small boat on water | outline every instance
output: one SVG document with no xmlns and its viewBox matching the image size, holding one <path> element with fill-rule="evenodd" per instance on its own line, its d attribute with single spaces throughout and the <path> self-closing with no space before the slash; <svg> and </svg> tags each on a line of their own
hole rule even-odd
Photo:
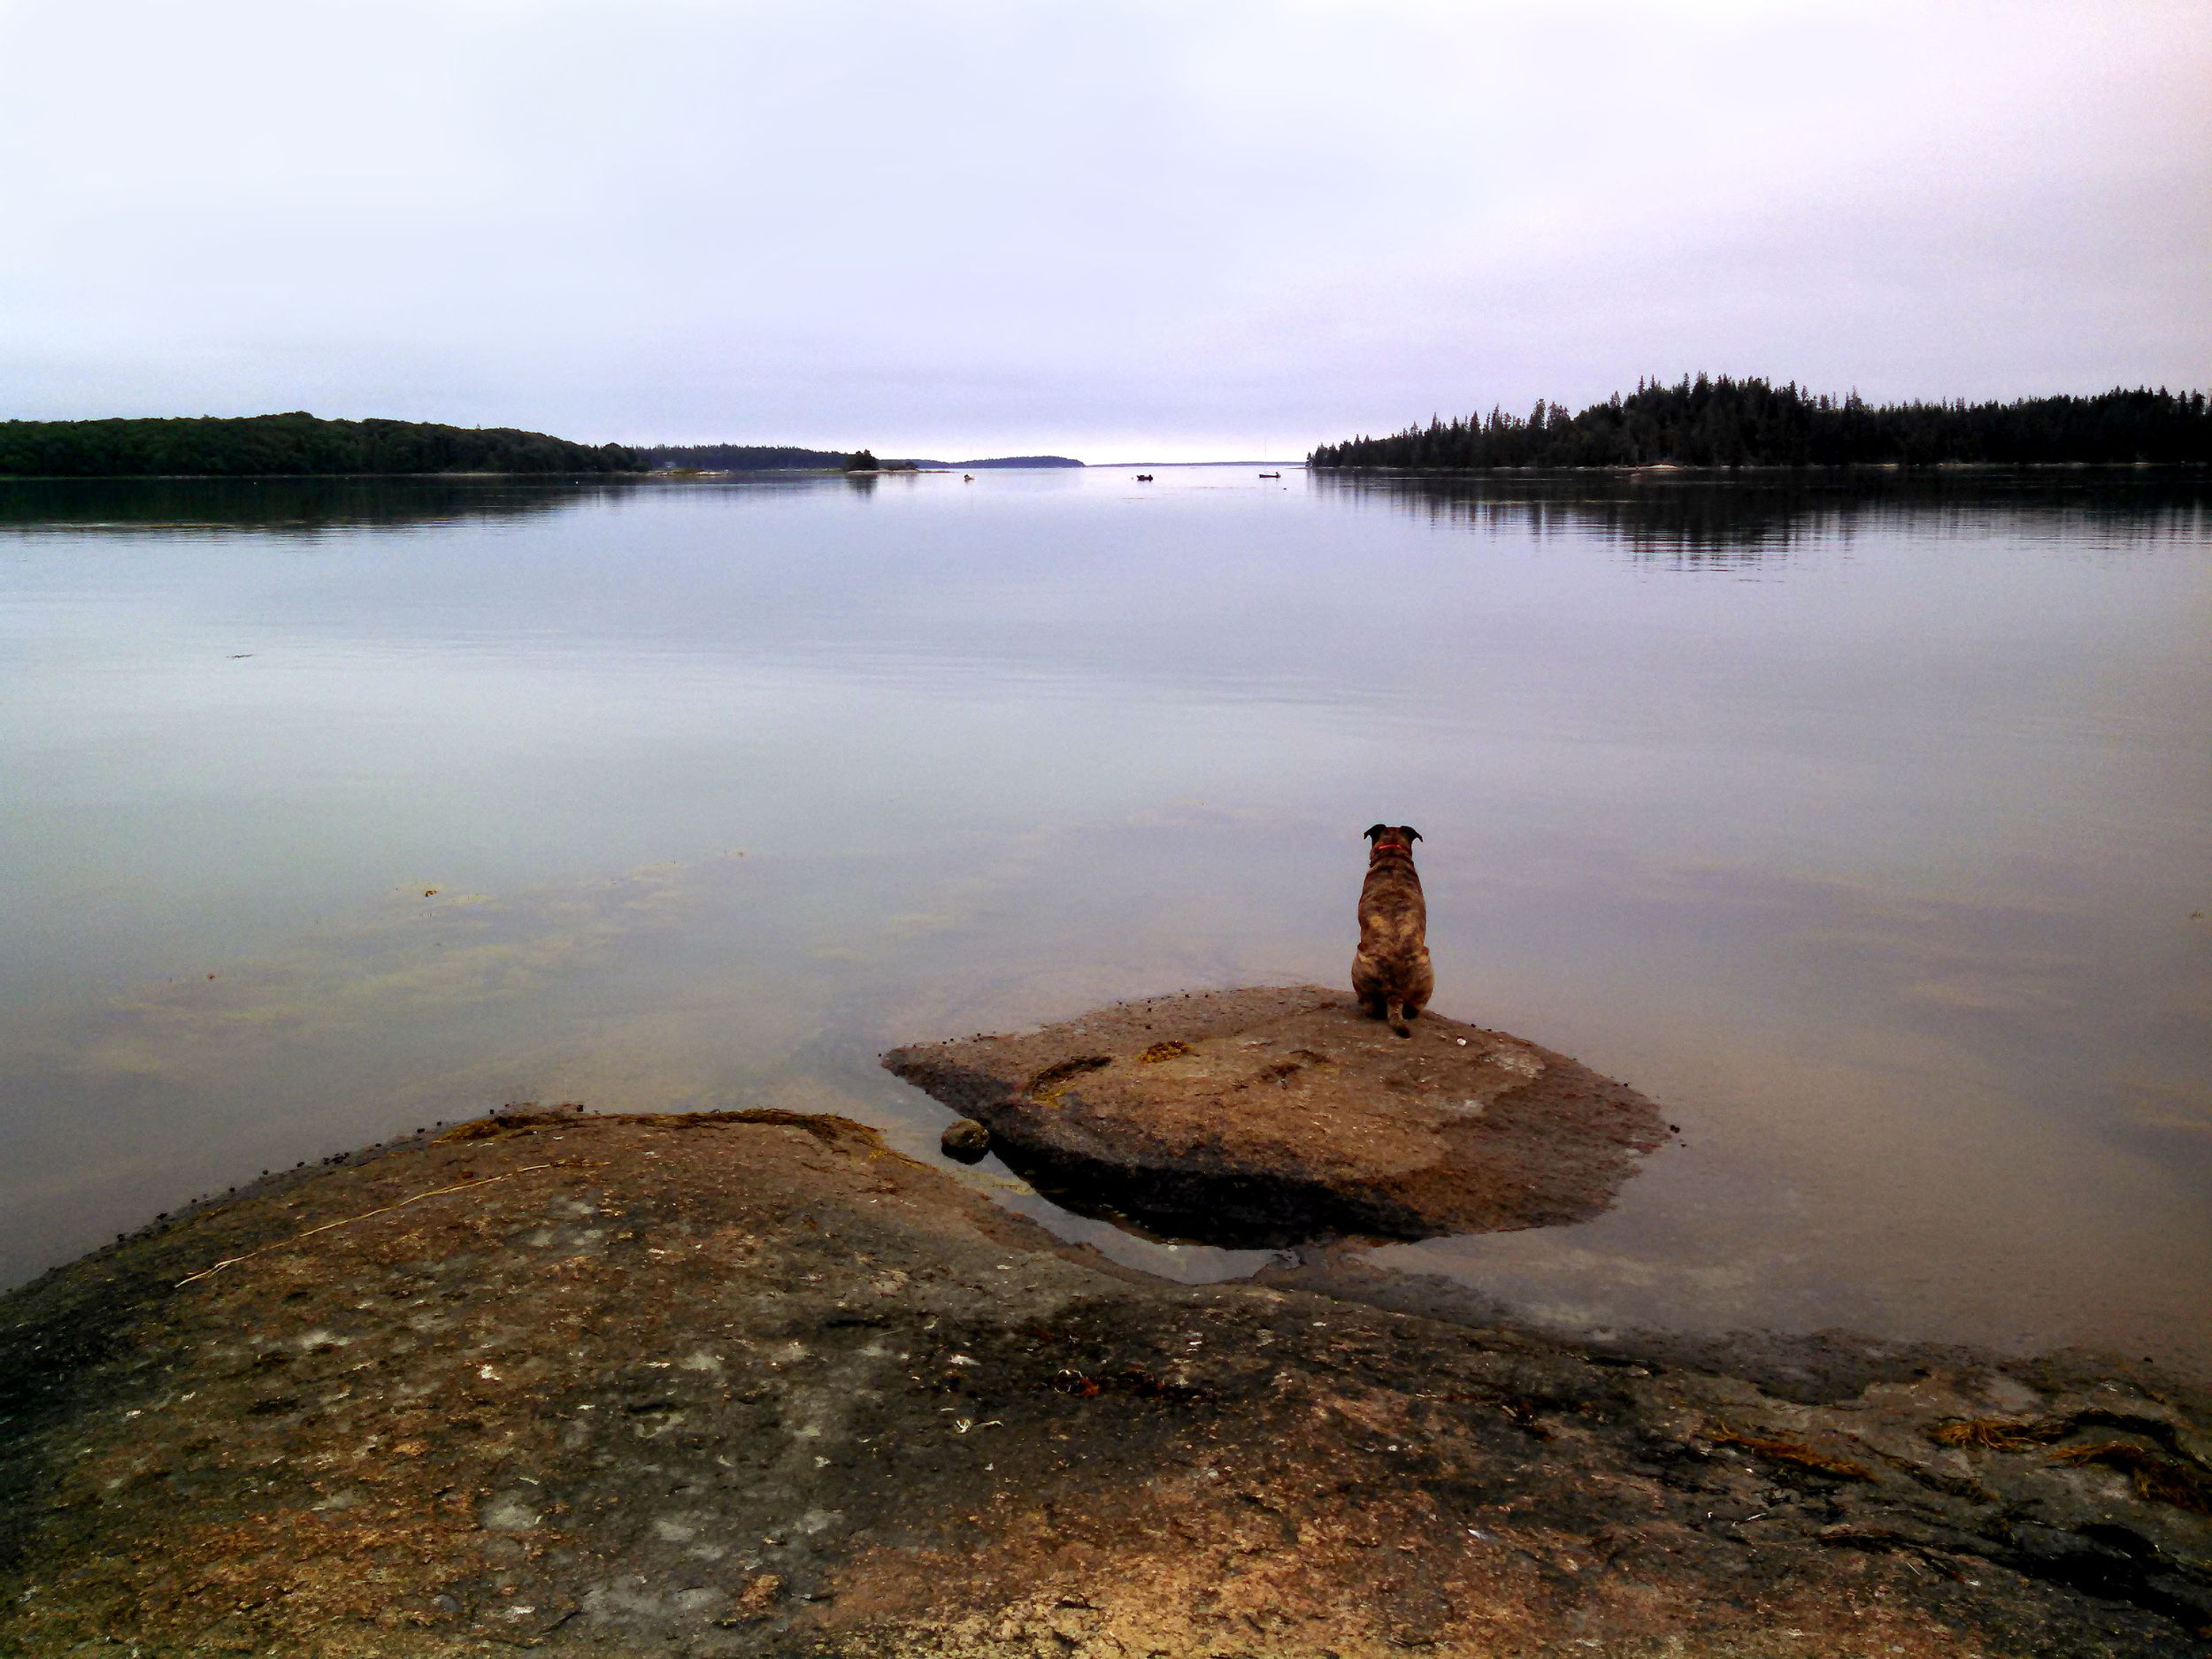
<svg viewBox="0 0 2212 1659">
<path fill-rule="evenodd" d="M 1154 478 L 1152 474 L 1146 473 L 1135 474 L 1135 481 L 1142 481 L 1146 482 L 1154 481 Z"/>
<path fill-rule="evenodd" d="M 1263 472 L 1256 475 L 1263 479 L 1279 479 L 1282 475 L 1278 472 Z"/>
</svg>

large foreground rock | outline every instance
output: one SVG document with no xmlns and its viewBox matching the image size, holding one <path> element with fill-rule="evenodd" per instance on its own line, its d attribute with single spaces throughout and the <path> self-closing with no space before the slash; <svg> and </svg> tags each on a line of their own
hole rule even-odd
<svg viewBox="0 0 2212 1659">
<path fill-rule="evenodd" d="M 1033 1033 L 902 1048 L 883 1057 L 887 1068 L 989 1129 L 993 1148 L 1018 1173 L 1067 1207 L 1177 1240 L 1264 1248 L 1351 1236 L 1404 1240 L 1585 1222 L 1608 1208 L 1637 1162 L 1668 1133 L 1656 1107 L 1630 1088 L 1528 1041 L 1432 1015 L 1398 1029 L 1364 1017 L 1348 995 L 1310 985 L 1181 995 L 1118 1005 Z"/>
<path fill-rule="evenodd" d="M 1831 1344 L 1824 1375 L 1775 1393 L 1743 1379 L 1451 1325 L 1279 1286 L 1181 1287 L 1130 1277 L 1048 1238 L 843 1120 L 761 1114 L 674 1118 L 516 1118 L 317 1171 L 96 1254 L 0 1302 L 0 1654 L 443 1659 L 536 1649 L 550 1655 L 1373 1659 L 1409 1651 L 1457 1656 L 2154 1656 L 2193 1654 L 2212 1605 L 2204 1399 L 2177 1385 L 2066 1358 L 2006 1364 Z"/>
</svg>

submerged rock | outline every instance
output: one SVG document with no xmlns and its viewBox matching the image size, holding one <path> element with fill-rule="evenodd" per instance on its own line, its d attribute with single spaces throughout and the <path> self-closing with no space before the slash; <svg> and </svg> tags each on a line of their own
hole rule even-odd
<svg viewBox="0 0 2212 1659">
<path fill-rule="evenodd" d="M 1037 1655 L 1647 1659 L 1651 1657 L 2182 1659 L 2212 1615 L 2212 1411 L 2177 1380 L 2070 1356 L 2002 1363 L 1857 1342 L 1820 1389 L 1790 1397 L 1660 1348 L 1600 1354 L 1508 1329 L 1456 1325 L 1279 1284 L 1187 1286 L 1143 1279 L 1066 1246 L 842 1119 L 768 1113 L 625 1118 L 516 1115 L 277 1183 L 90 1256 L 0 1299 L 0 1654 L 449 1659 L 523 1650 L 597 1659 L 1037 1659 Z"/>
<path fill-rule="evenodd" d="M 1429 1014 L 1402 1028 L 1365 1018 L 1349 995 L 1315 986 L 1195 993 L 1118 1005 L 1033 1033 L 902 1048 L 883 1056 L 887 1069 L 988 1128 L 992 1148 L 1018 1173 L 1064 1206 L 1171 1240 L 1230 1247 L 1281 1246 L 1346 1237 L 1406 1240 L 1566 1224 L 1594 1218 L 1668 1131 L 1657 1108 L 1632 1089 L 1525 1040 Z"/>
</svg>

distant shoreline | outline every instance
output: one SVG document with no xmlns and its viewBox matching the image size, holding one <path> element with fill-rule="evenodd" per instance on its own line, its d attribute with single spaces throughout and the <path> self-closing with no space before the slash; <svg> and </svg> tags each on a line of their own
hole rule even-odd
<svg viewBox="0 0 2212 1659">
<path fill-rule="evenodd" d="M 1438 471 L 1542 468 L 1696 468 L 1894 466 L 1915 470 L 1953 466 L 2189 464 L 2212 463 L 2212 403 L 2205 392 L 2117 388 L 2090 396 L 2062 395 L 1971 405 L 1962 401 L 1875 405 L 1854 393 L 1840 398 L 1763 379 L 1699 376 L 1671 386 L 1640 380 L 1636 390 L 1576 411 L 1541 398 L 1525 418 L 1498 407 L 1446 421 L 1439 416 L 1383 437 L 1363 436 L 1317 446 L 1306 457 L 1310 465 Z"/>
<path fill-rule="evenodd" d="M 621 473 L 639 470 L 641 457 L 623 445 L 589 445 L 518 428 L 473 427 L 385 419 L 326 419 L 304 411 L 246 417 L 120 418 L 59 421 L 0 419 L 0 475 L 29 478 L 464 475 L 471 473 L 553 476 Z"/>
<path fill-rule="evenodd" d="M 1687 465 L 1666 463 L 1582 465 L 1549 465 L 1429 467 L 1398 465 L 1244 461 L 1086 463 L 1079 469 L 1089 472 L 1217 467 L 1260 467 L 1325 474 L 1409 477 L 1634 477 L 1719 479 L 1749 476 L 1907 477 L 2082 473 L 2212 476 L 2212 463 L 2193 461 L 1947 462 L 1916 465 L 1901 463 Z M 461 471 L 457 472 L 0 473 L 0 484 L 188 481 L 229 482 L 523 480 L 549 483 L 635 484 L 700 479 L 950 476 L 962 469 L 947 467 L 860 469 L 814 468 L 664 469 L 615 472 Z M 1032 468 L 997 466 L 991 471 L 1076 471 L 1073 467 L 1044 465 Z"/>
</svg>

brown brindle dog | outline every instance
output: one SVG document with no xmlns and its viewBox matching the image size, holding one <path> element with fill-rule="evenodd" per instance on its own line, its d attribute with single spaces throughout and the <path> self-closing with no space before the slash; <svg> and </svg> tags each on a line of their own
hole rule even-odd
<svg viewBox="0 0 2212 1659">
<path fill-rule="evenodd" d="M 1417 1018 L 1433 991 L 1433 970 L 1425 941 L 1425 906 L 1420 881 L 1412 859 L 1411 842 L 1422 838 L 1413 827 L 1377 825 L 1364 833 L 1371 843 L 1370 863 L 1358 906 L 1360 935 L 1352 969 L 1352 986 L 1370 1018 L 1386 1019 L 1394 1003 L 1408 1021 Z M 1411 1035 L 1402 1025 L 1398 1034 Z"/>
</svg>

